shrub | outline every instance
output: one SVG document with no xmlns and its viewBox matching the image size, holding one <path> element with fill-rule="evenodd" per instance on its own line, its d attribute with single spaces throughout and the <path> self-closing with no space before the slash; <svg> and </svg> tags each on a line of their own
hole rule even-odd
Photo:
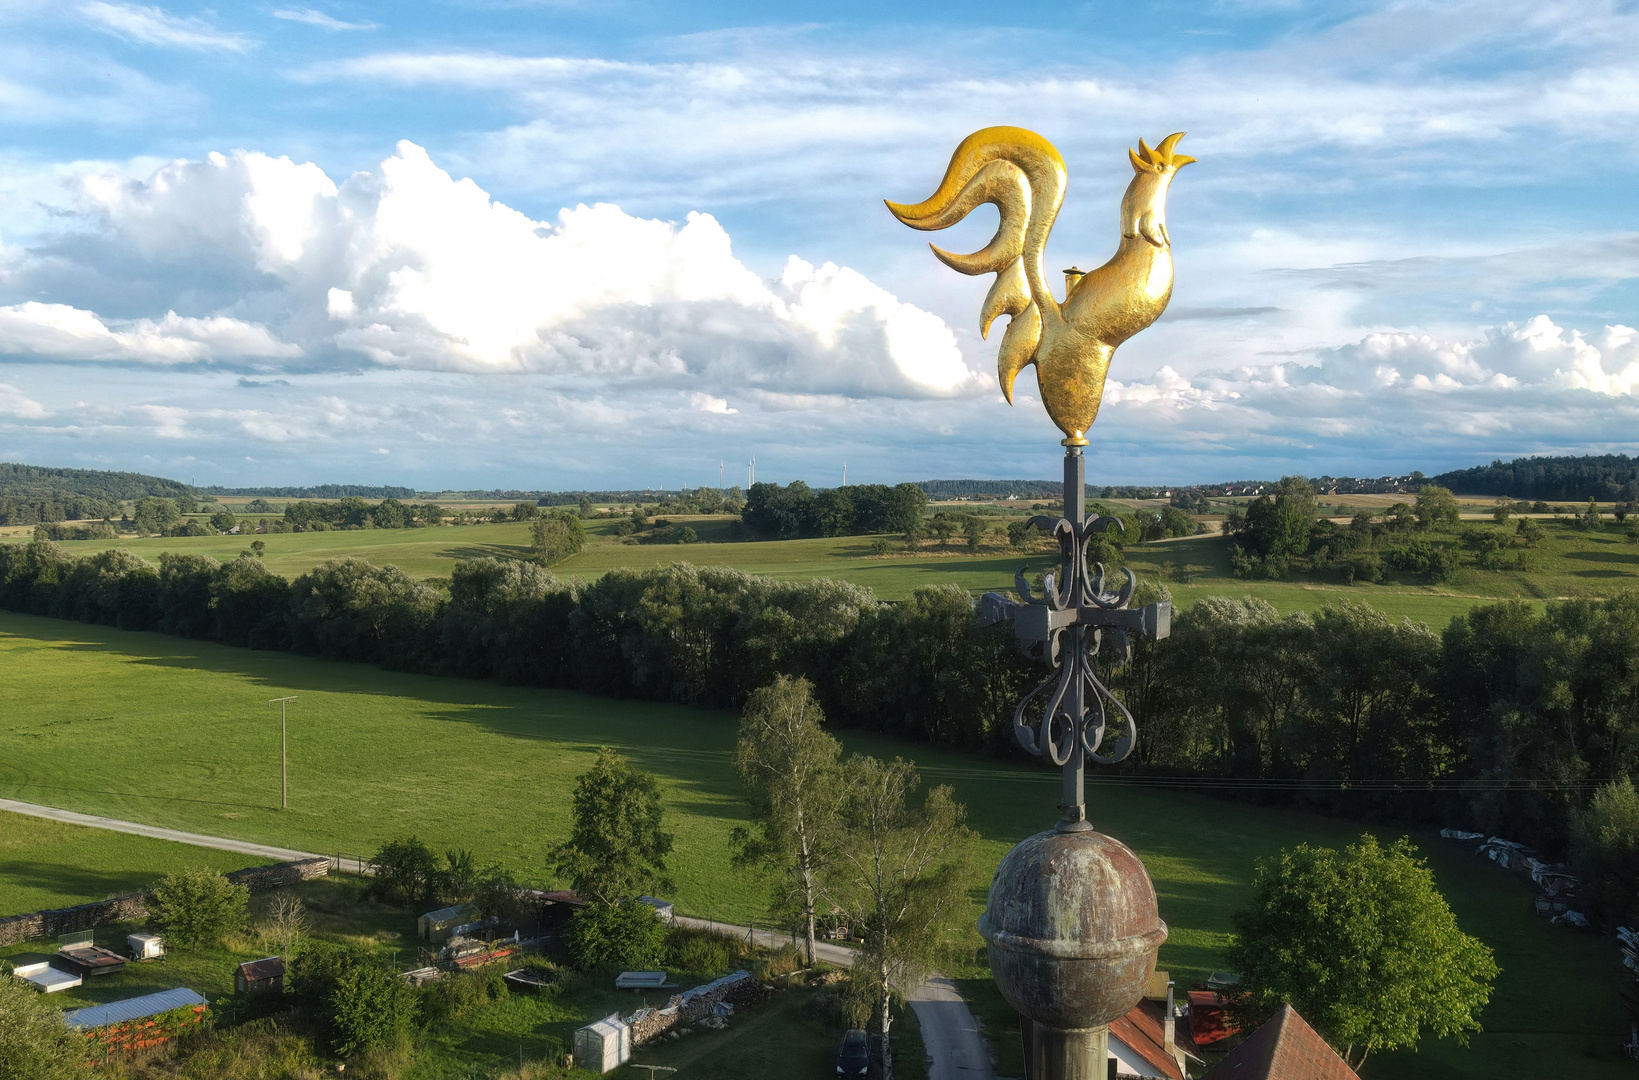
<svg viewBox="0 0 1639 1080">
<path fill-rule="evenodd" d="M 657 917 L 653 907 L 635 900 L 627 900 L 617 904 L 591 904 L 576 912 L 570 923 L 566 944 L 571 963 L 580 971 L 591 971 L 606 967 L 643 968 L 660 966 L 665 959 L 666 927 Z"/>
<path fill-rule="evenodd" d="M 63 1023 L 63 1012 L 27 983 L 8 974 L 0 974 L 0 1080 L 69 1080 L 83 1075 L 87 1044 L 83 1035 L 72 1031 Z"/>
<path fill-rule="evenodd" d="M 376 896 L 388 901 L 411 902 L 431 900 L 436 893 L 441 875 L 438 857 L 427 845 L 413 835 L 385 843 L 371 859 L 377 869 L 370 890 Z"/>
<path fill-rule="evenodd" d="M 1575 863 L 1592 881 L 1602 904 L 1611 913 L 1619 916 L 1639 906 L 1639 795 L 1630 779 L 1624 778 L 1601 787 L 1583 810 L 1572 815 L 1572 849 Z"/>
<path fill-rule="evenodd" d="M 704 931 L 674 928 L 667 937 L 667 950 L 671 967 L 710 976 L 725 974 L 734 969 L 739 954 L 735 943 L 720 935 Z"/>
<path fill-rule="evenodd" d="M 429 1021 L 442 1022 L 469 1016 L 479 1009 L 509 995 L 504 975 L 499 966 L 489 965 L 470 972 L 458 972 L 432 983 L 422 991 L 423 1010 Z"/>
<path fill-rule="evenodd" d="M 351 1056 L 368 1050 L 392 1047 L 404 1041 L 417 1017 L 417 992 L 380 966 L 379 959 L 364 948 L 309 941 L 292 962 L 287 979 L 290 995 L 299 1009 L 322 1027 L 334 1052 Z"/>
<path fill-rule="evenodd" d="M 378 967 L 359 964 L 347 969 L 338 980 L 330 1000 L 333 1049 L 339 1054 L 353 1055 L 369 1050 L 393 1047 L 406 1039 L 416 1018 L 417 1002 L 414 990 L 394 975 Z"/>
<path fill-rule="evenodd" d="M 152 890 L 149 901 L 149 925 L 160 932 L 172 947 L 189 948 L 216 943 L 225 935 L 245 929 L 248 915 L 249 891 L 245 886 L 228 880 L 218 872 L 206 870 L 185 870 L 167 875 Z"/>
</svg>

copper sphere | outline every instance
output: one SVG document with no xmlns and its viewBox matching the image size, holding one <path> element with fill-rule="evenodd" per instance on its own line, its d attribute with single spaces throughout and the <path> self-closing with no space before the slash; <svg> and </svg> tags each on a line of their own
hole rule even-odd
<svg viewBox="0 0 1639 1080">
<path fill-rule="evenodd" d="M 1100 1027 L 1125 1014 L 1140 1000 L 1168 931 L 1159 916 L 1156 894 L 1143 862 L 1122 843 L 1084 826 L 1081 831 L 1048 831 L 1025 839 L 1004 857 L 993 880 L 978 931 L 986 941 L 994 980 L 1006 999 L 1022 1015 L 1052 1029 L 1079 1030 Z"/>
</svg>

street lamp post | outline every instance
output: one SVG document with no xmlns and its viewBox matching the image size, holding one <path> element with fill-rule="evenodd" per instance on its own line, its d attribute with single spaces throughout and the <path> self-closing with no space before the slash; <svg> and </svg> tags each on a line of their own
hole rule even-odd
<svg viewBox="0 0 1639 1080">
<path fill-rule="evenodd" d="M 296 700 L 296 695 L 271 700 L 267 703 L 280 705 L 281 719 L 281 810 L 288 810 L 287 741 L 286 729 L 286 703 Z"/>
</svg>

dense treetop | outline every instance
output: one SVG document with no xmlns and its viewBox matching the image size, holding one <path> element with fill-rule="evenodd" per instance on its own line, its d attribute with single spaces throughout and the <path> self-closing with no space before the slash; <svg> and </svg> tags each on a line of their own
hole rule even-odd
<svg viewBox="0 0 1639 1080">
<path fill-rule="evenodd" d="M 1616 454 L 1599 456 L 1518 458 L 1510 462 L 1495 460 L 1489 465 L 1448 472 L 1435 477 L 1434 483 L 1464 494 L 1507 496 L 1512 498 L 1581 501 L 1591 497 L 1604 501 L 1639 500 L 1639 458 Z"/>
</svg>

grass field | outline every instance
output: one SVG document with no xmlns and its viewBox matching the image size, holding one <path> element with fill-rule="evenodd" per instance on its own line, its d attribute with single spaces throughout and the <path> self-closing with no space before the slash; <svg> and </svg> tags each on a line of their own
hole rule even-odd
<svg viewBox="0 0 1639 1080">
<path fill-rule="evenodd" d="M 172 842 L 71 825 L 40 818 L 0 811 L 0 916 L 68 906 L 144 889 L 170 871 L 196 867 L 227 871 L 268 863 L 254 856 L 204 849 Z"/>
<path fill-rule="evenodd" d="M 0 617 L 0 796 L 306 850 L 368 852 L 385 839 L 411 832 L 439 847 L 465 847 L 545 883 L 544 851 L 566 835 L 571 787 L 600 744 L 614 746 L 659 777 L 677 843 L 672 868 L 680 910 L 740 922 L 761 915 L 761 890 L 743 874 L 728 872 L 729 831 L 746 813 L 728 762 L 734 719 L 720 712 L 419 676 L 14 615 Z M 1550 927 L 1530 916 L 1527 890 L 1491 865 L 1419 837 L 1463 925 L 1493 946 L 1504 972 L 1472 1054 L 1438 1045 L 1367 1075 L 1417 1077 L 1552 1075 L 1568 1059 L 1584 1063 L 1578 1075 L 1597 1078 L 1631 1068 L 1615 1051 L 1624 1033 L 1613 951 L 1606 943 Z M 1190 793 L 1093 783 L 1089 817 L 1145 857 L 1172 932 L 1160 959 L 1185 984 L 1220 966 L 1233 910 L 1245 901 L 1253 860 L 1304 841 L 1338 846 L 1359 835 L 1362 827 L 1293 811 L 1255 808 Z M 843 732 L 850 750 L 916 758 L 927 783 L 951 783 L 981 838 L 972 895 L 977 912 L 991 871 L 1007 847 L 1054 820 L 1060 782 L 1050 771 Z M 267 698 L 298 694 L 291 715 L 291 811 L 278 811 L 278 725 Z M 14 883 L 0 879 L 0 911 L 19 910 Z"/>
<path fill-rule="evenodd" d="M 1354 585 L 1297 575 L 1282 581 L 1242 580 L 1231 575 L 1227 544 L 1218 536 L 1206 535 L 1128 547 L 1126 560 L 1139 576 L 1164 581 L 1181 610 L 1205 595 L 1258 596 L 1282 611 L 1313 610 L 1342 599 L 1367 603 L 1393 616 L 1424 621 L 1437 628 L 1478 604 L 1504 598 L 1545 599 L 1573 596 L 1602 596 L 1639 587 L 1639 545 L 1627 543 L 1616 525 L 1589 534 L 1549 520 L 1546 540 L 1527 553 L 1528 568 L 1493 571 L 1464 568 L 1453 582 L 1433 584 L 1416 575 L 1394 574 L 1382 585 Z M 554 568 L 559 575 L 592 580 L 617 567 L 663 566 L 677 561 L 731 567 L 784 580 L 835 578 L 871 587 L 881 599 L 901 600 L 922 585 L 955 583 L 970 591 L 1011 590 L 1017 568 L 1044 569 L 1054 561 L 1050 553 L 1023 554 L 998 548 L 971 555 L 958 543 L 945 550 L 930 544 L 918 553 L 871 556 L 871 536 L 780 541 L 738 541 L 733 518 L 677 518 L 697 529 L 704 542 L 687 545 L 644 545 L 619 543 L 610 521 L 594 522 L 584 551 Z M 265 535 L 267 564 L 275 571 L 292 577 L 327 559 L 355 555 L 379 564 L 391 563 L 420 578 L 448 578 L 456 560 L 480 557 L 529 557 L 529 531 L 525 522 L 431 529 L 340 531 Z M 118 544 L 152 560 L 165 550 L 207 554 L 225 561 L 236 557 L 252 539 L 246 537 L 132 538 Z M 67 550 L 85 555 L 111 546 L 109 541 L 64 542 Z"/>
</svg>

